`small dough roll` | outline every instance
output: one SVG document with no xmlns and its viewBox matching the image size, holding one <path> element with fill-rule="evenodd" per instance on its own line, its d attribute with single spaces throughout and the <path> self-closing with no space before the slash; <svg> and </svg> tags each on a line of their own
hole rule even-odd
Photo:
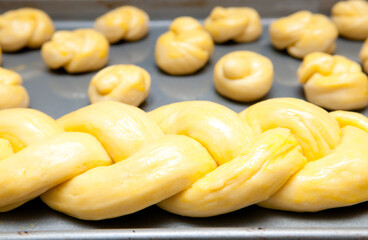
<svg viewBox="0 0 368 240">
<path fill-rule="evenodd" d="M 215 7 L 212 11 L 209 17 L 207 17 L 204 23 L 205 28 L 211 35 L 216 43 L 222 43 L 231 40 L 240 43 L 255 41 L 261 35 L 262 31 L 262 26 L 258 12 L 255 9 L 246 7 L 233 7 L 227 8 L 219 7 Z"/>
<path fill-rule="evenodd" d="M 21 76 L 17 73 L 13 71 L 5 69 L 0 67 L 0 109 L 15 108 L 25 108 L 29 106 L 29 96 L 27 91 L 22 85 L 22 80 Z"/>
<path fill-rule="evenodd" d="M 273 64 L 268 58 L 256 53 L 248 51 L 236 51 L 223 56 L 216 64 L 214 72 L 214 83 L 218 92 L 222 95 L 233 100 L 245 102 L 257 100 L 267 94 L 271 87 L 273 82 Z"/>
<path fill-rule="evenodd" d="M 156 43 L 155 54 L 156 63 L 160 69 L 172 75 L 182 75 L 191 74 L 202 68 L 207 63 L 213 52 L 214 44 L 210 35 L 201 25 L 198 21 L 190 17 L 179 17 L 174 20 L 171 25 L 169 31 L 160 36 Z"/>
<path fill-rule="evenodd" d="M 151 79 L 149 73 L 142 68 L 134 65 L 114 65 L 105 68 L 97 73 L 92 79 L 89 86 L 89 97 L 92 104 L 101 101 L 110 101 L 108 100 L 116 101 L 135 106 L 139 106 L 148 96 L 150 89 Z"/>
<path fill-rule="evenodd" d="M 276 49 L 281 50 L 286 49 L 291 56 L 298 58 L 302 58 L 308 54 L 317 51 L 329 53 L 333 53 L 335 51 L 336 45 L 335 41 L 338 35 L 338 31 L 336 27 L 326 16 L 319 14 L 313 14 L 307 11 L 300 11 L 287 17 L 280 18 L 271 24 L 270 29 L 270 35 L 272 44 Z"/>
<path fill-rule="evenodd" d="M 314 104 L 331 110 L 335 110 L 339 109 L 344 110 L 348 110 L 361 109 L 368 105 L 368 81 L 367 76 L 363 73 L 359 64 L 339 55 L 332 56 L 328 54 L 319 52 L 315 52 L 306 56 L 298 70 L 298 76 L 300 83 L 304 84 L 304 89 L 307 100 Z"/>
<path fill-rule="evenodd" d="M 368 36 L 368 2 L 361 0 L 356 0 L 352 1 L 341 1 L 335 4 L 332 9 L 332 19 L 335 24 L 336 25 L 341 36 L 351 39 L 356 40 L 365 40 Z"/>
<path fill-rule="evenodd" d="M 100 33 L 92 29 L 79 29 L 72 31 L 58 31 L 53 35 L 51 40 L 43 45 L 41 53 L 44 61 L 49 68 L 56 69 L 63 67 L 68 73 L 79 73 L 97 70 L 101 68 L 107 64 L 109 52 L 109 44 L 106 38 Z"/>
<path fill-rule="evenodd" d="M 114 9 L 96 19 L 94 26 L 95 29 L 103 34 L 107 38 L 110 43 L 115 43 L 121 40 L 131 41 L 135 41 L 140 39 L 144 37 L 147 33 L 149 29 L 149 17 L 146 12 L 136 7 L 132 6 L 125 6 Z"/>
<path fill-rule="evenodd" d="M 30 8 L 22 8 L 20 9 L 8 11 L 1 15 L 0 16 L 0 44 L 2 48 L 5 52 L 12 52 L 17 51 L 25 47 L 34 48 L 38 48 L 42 46 L 42 44 L 49 40 L 54 32 L 54 28 L 53 23 L 50 17 L 44 12 L 38 9 Z"/>
</svg>

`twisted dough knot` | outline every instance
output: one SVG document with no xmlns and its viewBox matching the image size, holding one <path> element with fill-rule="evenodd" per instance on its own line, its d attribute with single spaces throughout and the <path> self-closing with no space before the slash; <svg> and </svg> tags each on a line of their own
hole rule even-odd
<svg viewBox="0 0 368 240">
<path fill-rule="evenodd" d="M 332 9 L 332 19 L 338 29 L 340 35 L 344 37 L 356 40 L 365 40 L 368 36 L 368 3 L 363 0 L 355 0 L 353 1 L 341 1 L 335 4 Z"/>
<path fill-rule="evenodd" d="M 108 60 L 109 48 L 109 43 L 103 35 L 92 29 L 80 29 L 72 31 L 57 31 L 52 37 L 51 41 L 45 43 L 42 47 L 41 55 L 44 61 L 49 68 L 56 69 L 63 67 L 68 73 L 78 73 L 97 70 L 105 66 Z"/>
<path fill-rule="evenodd" d="M 88 92 L 91 103 L 95 103 L 101 101 L 113 100 L 135 106 L 139 106 L 148 96 L 150 89 L 151 79 L 149 73 L 144 69 L 134 65 L 114 65 L 103 69 L 94 76 L 91 81 Z"/>
<path fill-rule="evenodd" d="M 270 27 L 270 34 L 272 45 L 277 49 L 281 50 L 286 49 L 291 56 L 298 58 L 302 58 L 312 52 L 319 51 L 329 53 L 334 53 L 336 46 L 335 41 L 338 35 L 337 27 L 325 16 L 320 14 L 313 14 L 307 11 L 300 11 L 287 17 L 281 18 L 272 23 Z"/>
<path fill-rule="evenodd" d="M 0 16 L 0 45 L 4 51 L 11 52 L 19 50 L 25 47 L 34 48 L 39 48 L 44 43 L 50 39 L 54 31 L 54 27 L 52 21 L 48 15 L 44 12 L 40 10 L 31 8 L 23 8 L 19 9 L 6 12 Z"/>
<path fill-rule="evenodd" d="M 198 21 L 190 17 L 179 17 L 174 20 L 170 26 L 170 30 L 159 37 L 156 44 L 155 51 L 155 59 L 159 68 L 168 73 L 174 75 L 182 75 L 194 73 L 205 65 L 211 56 L 214 46 L 213 40 L 206 30 L 202 27 Z"/>
<path fill-rule="evenodd" d="M 316 211 L 328 208 L 352 205 L 368 199 L 368 178 L 365 170 L 368 165 L 368 151 L 362 142 L 368 142 L 368 119 L 360 114 L 341 111 L 329 113 L 314 105 L 297 99 L 272 99 L 254 105 L 238 114 L 223 106 L 209 102 L 181 102 L 161 107 L 147 114 L 137 108 L 115 102 L 101 102 L 78 110 L 63 117 L 56 122 L 43 114 L 33 110 L 21 109 L 0 111 L 0 117 L 1 149 L 0 171 L 5 174 L 0 175 L 0 201 L 0 210 L 6 211 L 16 207 L 40 194 L 43 201 L 56 210 L 83 219 L 103 219 L 129 214 L 156 203 L 162 208 L 177 214 L 200 217 L 216 215 L 236 210 L 255 203 L 272 208 L 296 211 Z M 10 146 L 18 153 L 13 155 Z"/>
<path fill-rule="evenodd" d="M 337 55 L 333 56 L 323 53 L 316 52 L 307 55 L 298 70 L 298 77 L 300 82 L 304 85 L 304 89 L 307 99 L 311 102 L 319 106 L 329 109 L 336 109 L 349 110 L 362 108 L 368 105 L 368 80 L 366 75 L 362 71 L 360 65 L 342 56 Z"/>
<path fill-rule="evenodd" d="M 17 73 L 13 71 L 5 69 L 0 67 L 0 109 L 11 108 L 24 108 L 29 106 L 29 96 L 27 91 L 22 85 L 22 80 L 21 76 Z"/>
<path fill-rule="evenodd" d="M 96 19 L 94 26 L 95 29 L 103 34 L 107 38 L 110 43 L 115 43 L 121 40 L 134 41 L 138 40 L 144 37 L 147 33 L 149 29 L 149 16 L 142 10 L 133 6 L 124 6 L 115 9 L 103 15 Z"/>
<path fill-rule="evenodd" d="M 262 26 L 258 12 L 255 9 L 246 7 L 230 7 L 232 8 L 215 7 L 211 12 L 210 16 L 205 19 L 204 26 L 208 32 L 209 32 L 216 43 L 222 43 L 231 40 L 241 43 L 254 41 L 261 35 L 262 31 Z"/>
<path fill-rule="evenodd" d="M 231 99 L 239 101 L 253 101 L 262 97 L 270 90 L 273 80 L 273 67 L 272 63 L 268 58 L 256 53 L 248 51 L 237 51 L 225 55 L 217 62 L 214 71 L 214 83 L 217 90 L 220 94 Z"/>
</svg>

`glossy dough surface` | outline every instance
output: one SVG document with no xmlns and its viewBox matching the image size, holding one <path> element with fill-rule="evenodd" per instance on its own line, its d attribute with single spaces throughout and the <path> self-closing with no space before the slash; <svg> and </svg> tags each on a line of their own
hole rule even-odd
<svg viewBox="0 0 368 240">
<path fill-rule="evenodd" d="M 131 105 L 138 106 L 145 100 L 148 95 L 150 90 L 151 80 L 149 73 L 142 68 L 134 65 L 114 65 L 105 68 L 97 73 L 92 79 L 90 83 L 88 92 L 91 103 L 95 103 L 101 101 L 117 101 Z"/>
<path fill-rule="evenodd" d="M 214 71 L 214 83 L 217 91 L 222 95 L 233 100 L 246 102 L 256 100 L 264 96 L 271 88 L 273 81 L 273 63 L 267 58 L 254 52 L 246 51 L 236 51 L 225 55 L 216 63 Z"/>
<path fill-rule="evenodd" d="M 368 36 L 368 3 L 363 0 L 353 0 L 348 1 L 341 1 L 337 3 L 333 6 L 331 11 L 332 19 L 338 29 L 340 35 L 347 38 L 357 40 L 365 40 Z"/>
<path fill-rule="evenodd" d="M 25 47 L 34 48 L 38 48 L 42 46 L 42 44 L 49 40 L 54 32 L 54 28 L 53 23 L 49 16 L 44 12 L 38 9 L 30 8 L 20 8 L 20 9 L 8 11 L 0 15 L 0 45 L 3 50 L 7 52 L 12 52 L 17 51 Z"/>
<path fill-rule="evenodd" d="M 44 61 L 49 68 L 53 69 L 64 68 L 69 73 L 79 73 L 97 70 L 103 67 L 107 64 L 109 52 L 109 44 L 105 37 L 100 33 L 92 29 L 79 29 L 72 31 L 58 31 L 53 35 L 51 40 L 42 46 L 41 54 Z"/>
<path fill-rule="evenodd" d="M 232 40 L 236 42 L 242 43 L 254 41 L 261 35 L 262 31 L 262 26 L 259 14 L 255 9 L 244 7 L 233 7 L 227 8 L 219 7 L 215 7 L 211 12 L 210 16 L 205 19 L 204 26 L 208 32 L 209 32 L 216 43 L 222 43 L 227 41 Z"/>
<path fill-rule="evenodd" d="M 368 200 L 368 151 L 364 143 L 368 142 L 368 119 L 361 114 L 344 111 L 327 112 L 321 108 L 302 100 L 289 98 L 275 98 L 255 104 L 238 114 L 219 104 L 203 101 L 180 102 L 160 107 L 147 114 L 138 108 L 117 102 L 105 101 L 88 106 L 66 115 L 56 121 L 44 114 L 32 109 L 11 109 L 0 111 L 0 176 L 0 183 L 6 187 L 0 188 L 0 211 L 9 211 L 40 195 L 43 201 L 52 208 L 80 219 L 96 220 L 116 217 L 133 213 L 153 204 L 158 204 L 161 208 L 180 215 L 196 217 L 208 217 L 233 211 L 254 204 L 276 209 L 295 211 L 317 211 L 329 208 L 347 206 Z"/>
<path fill-rule="evenodd" d="M 121 40 L 131 41 L 135 41 L 140 39 L 144 37 L 147 33 L 149 29 L 149 17 L 146 12 L 136 7 L 132 6 L 123 6 L 110 11 L 96 19 L 94 26 L 95 29 L 103 34 L 107 38 L 110 43 L 115 43 Z"/>
<path fill-rule="evenodd" d="M 171 23 L 169 31 L 161 35 L 156 42 L 155 51 L 155 57 L 156 63 L 160 69 L 171 75 L 182 75 L 191 74 L 202 68 L 208 61 L 212 54 L 214 47 L 213 41 L 210 35 L 201 25 L 198 21 L 190 17 L 178 17 Z"/>
<path fill-rule="evenodd" d="M 337 55 L 333 56 L 325 53 L 316 52 L 307 55 L 304 59 L 298 70 L 298 76 L 300 83 L 304 84 L 304 90 L 307 100 L 319 106 L 332 110 L 348 110 L 361 109 L 368 105 L 368 77 L 363 73 L 359 64 L 342 56 Z"/>
<path fill-rule="evenodd" d="M 25 108 L 29 106 L 29 96 L 27 91 L 22 85 L 22 80 L 21 76 L 17 73 L 13 71 L 5 69 L 0 67 L 0 109 L 13 108 Z"/>
<path fill-rule="evenodd" d="M 325 16 L 320 14 L 313 14 L 307 11 L 299 11 L 289 16 L 281 18 L 273 22 L 270 26 L 270 34 L 272 45 L 279 50 L 285 50 L 292 56 L 298 58 L 302 58 L 308 54 L 317 51 L 329 53 L 333 53 L 335 51 L 336 45 L 335 41 L 338 35 L 337 27 Z"/>
</svg>

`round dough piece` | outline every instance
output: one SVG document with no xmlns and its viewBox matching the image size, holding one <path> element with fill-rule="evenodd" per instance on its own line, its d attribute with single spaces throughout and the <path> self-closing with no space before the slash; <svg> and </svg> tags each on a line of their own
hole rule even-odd
<svg viewBox="0 0 368 240">
<path fill-rule="evenodd" d="M 53 23 L 50 17 L 44 12 L 38 9 L 30 8 L 22 8 L 20 9 L 8 11 L 1 15 L 0 16 L 0 44 L 2 48 L 5 52 L 12 52 L 17 51 L 25 47 L 34 48 L 38 48 L 42 46 L 42 44 L 49 40 L 54 32 L 54 28 Z"/>
<path fill-rule="evenodd" d="M 298 70 L 298 76 L 300 83 L 304 84 L 304 90 L 307 100 L 319 106 L 332 110 L 340 109 L 345 110 L 361 109 L 368 105 L 368 80 L 366 75 L 362 71 L 360 65 L 342 56 L 337 55 L 333 56 L 325 53 L 316 52 L 307 55 Z"/>
<path fill-rule="evenodd" d="M 215 7 L 211 12 L 210 16 L 205 19 L 204 25 L 207 31 L 209 32 L 216 43 L 222 43 L 231 40 L 240 43 L 255 41 L 261 35 L 262 31 L 262 26 L 258 12 L 255 9 L 246 7 L 233 7 L 227 8 L 219 7 Z"/>
<path fill-rule="evenodd" d="M 302 58 L 308 54 L 317 51 L 329 53 L 333 53 L 335 51 L 336 45 L 335 41 L 338 35 L 337 27 L 325 16 L 320 14 L 313 14 L 307 11 L 299 11 L 287 17 L 280 18 L 271 24 L 270 29 L 270 34 L 272 45 L 279 50 L 285 50 L 292 56 L 298 58 Z"/>
<path fill-rule="evenodd" d="M 27 91 L 22 85 L 22 80 L 21 76 L 17 73 L 13 71 L 2 68 L 0 68 L 0 109 L 13 108 L 25 108 L 29 106 L 29 96 Z"/>
<path fill-rule="evenodd" d="M 142 68 L 134 65 L 113 65 L 105 68 L 97 73 L 92 79 L 90 83 L 88 92 L 91 103 L 95 103 L 101 101 L 107 101 L 111 100 L 120 102 L 131 105 L 138 106 L 147 98 L 150 90 L 151 79 L 149 73 Z"/>
<path fill-rule="evenodd" d="M 100 33 L 92 29 L 78 29 L 73 31 L 58 31 L 53 35 L 51 40 L 43 45 L 41 51 L 42 57 L 47 66 L 52 69 L 57 69 L 62 67 L 69 73 L 79 73 L 97 70 L 101 68 L 107 64 L 109 52 L 109 44 L 106 38 Z"/>
<path fill-rule="evenodd" d="M 144 37 L 148 32 L 149 28 L 149 17 L 146 12 L 136 7 L 132 6 L 123 6 L 110 11 L 96 19 L 94 26 L 95 29 L 103 34 L 107 38 L 110 43 L 115 43 L 121 40 L 131 41 L 135 41 L 140 39 Z"/>
<path fill-rule="evenodd" d="M 214 72 L 214 83 L 218 92 L 222 95 L 233 100 L 245 102 L 257 100 L 267 94 L 267 92 L 271 89 L 273 81 L 273 64 L 268 58 L 256 53 L 248 51 L 237 51 L 225 55 L 216 64 Z"/>
<path fill-rule="evenodd" d="M 368 3 L 363 0 L 356 0 L 352 1 L 341 1 L 335 4 L 332 9 L 331 13 L 333 21 L 337 27 L 340 35 L 346 38 L 357 40 L 365 40 L 368 36 Z"/>
<path fill-rule="evenodd" d="M 159 37 L 156 43 L 155 52 L 155 59 L 159 68 L 169 74 L 174 75 L 185 75 L 194 73 L 203 67 L 208 61 L 213 52 L 214 44 L 210 35 L 201 25 L 198 21 L 190 17 L 179 17 L 174 20 L 170 26 L 170 30 Z"/>
</svg>

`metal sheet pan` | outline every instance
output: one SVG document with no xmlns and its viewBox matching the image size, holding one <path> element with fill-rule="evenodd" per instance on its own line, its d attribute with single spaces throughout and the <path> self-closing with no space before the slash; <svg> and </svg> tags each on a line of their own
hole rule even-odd
<svg viewBox="0 0 368 240">
<path fill-rule="evenodd" d="M 51 210 L 38 199 L 36 199 L 8 213 L 0 213 L 0 238 L 54 239 L 94 239 L 117 238 L 136 239 L 221 239 L 227 238 L 238 239 L 355 239 L 368 238 L 368 202 L 349 207 L 328 210 L 316 213 L 298 213 L 269 210 L 254 205 L 235 212 L 211 218 L 187 218 L 168 213 L 154 206 L 130 215 L 102 221 L 81 221 Z M 232 44 L 216 45 L 214 54 L 205 68 L 190 76 L 175 77 L 164 74 L 156 67 L 153 56 L 154 46 L 157 37 L 168 29 L 170 20 L 152 20 L 150 34 L 143 40 L 131 43 L 124 42 L 111 46 L 109 65 L 118 64 L 136 64 L 146 69 L 152 76 L 152 87 L 150 95 L 141 108 L 148 111 L 169 103 L 187 100 L 208 100 L 222 104 L 238 112 L 251 104 L 238 103 L 224 98 L 215 92 L 212 80 L 212 74 L 215 62 L 226 53 L 237 50 L 251 50 L 262 54 L 270 58 L 274 64 L 275 74 L 273 87 L 264 99 L 279 97 L 294 97 L 304 99 L 303 91 L 297 80 L 296 71 L 301 61 L 273 49 L 269 42 L 268 26 L 272 19 L 264 18 L 265 28 L 261 37 L 257 42 L 246 44 Z M 61 70 L 49 71 L 41 59 L 39 50 L 24 50 L 18 53 L 3 54 L 4 67 L 15 70 L 22 75 L 31 99 L 31 107 L 42 111 L 56 118 L 89 104 L 87 90 L 89 82 L 94 73 L 70 75 Z M 336 53 L 357 61 L 362 43 L 338 38 L 338 47 Z M 71 29 L 92 26 L 92 21 L 74 21 L 56 21 L 56 29 Z M 368 116 L 368 108 L 360 111 Z"/>
</svg>

